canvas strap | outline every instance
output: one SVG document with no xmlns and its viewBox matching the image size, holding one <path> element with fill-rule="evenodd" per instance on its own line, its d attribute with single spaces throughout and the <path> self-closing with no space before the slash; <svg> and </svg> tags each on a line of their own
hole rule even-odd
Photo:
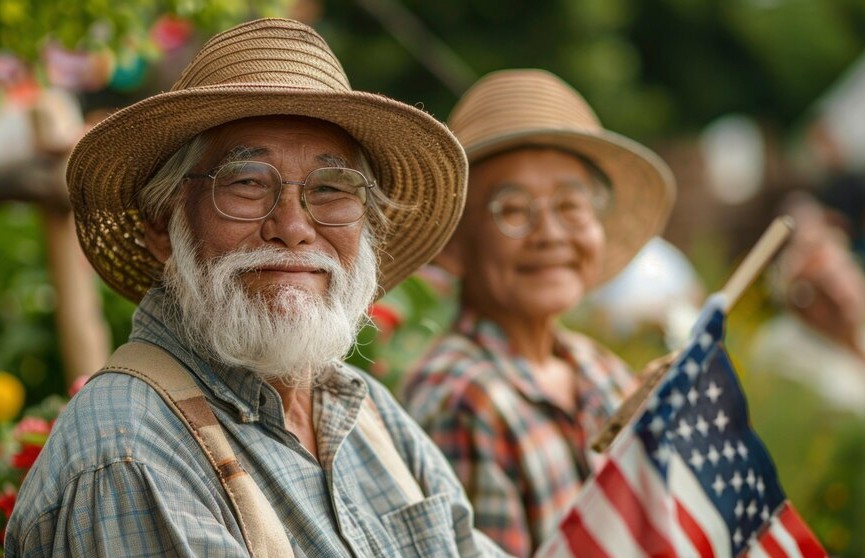
<svg viewBox="0 0 865 558">
<path fill-rule="evenodd" d="M 185 424 L 208 458 L 228 497 L 250 554 L 254 558 L 271 558 L 280 557 L 293 558 L 294 554 L 283 526 L 272 507 L 250 475 L 245 471 L 232 450 L 219 423 L 200 389 L 191 376 L 177 360 L 161 348 L 146 343 L 130 342 L 119 347 L 98 374 L 109 372 L 118 372 L 132 375 L 145 381 L 159 393 L 166 403 Z"/>
<path fill-rule="evenodd" d="M 252 478 L 242 467 L 226 439 L 223 431 L 199 387 L 180 362 L 160 347 L 140 342 L 129 342 L 119 347 L 97 374 L 116 372 L 132 375 L 148 383 L 185 424 L 208 458 L 230 501 L 251 556 L 255 558 L 277 557 L 293 558 L 294 554 L 283 527 L 274 510 Z M 367 397 L 359 412 L 358 428 L 371 445 L 373 450 L 400 487 L 409 504 L 423 500 L 423 492 L 403 459 L 399 454 L 371 398 Z"/>
<path fill-rule="evenodd" d="M 425 497 L 416 479 L 398 452 L 389 433 L 384 425 L 372 399 L 367 397 L 359 412 L 358 423 L 358 428 L 371 445 L 377 456 L 400 487 L 408 503 L 419 503 Z"/>
</svg>

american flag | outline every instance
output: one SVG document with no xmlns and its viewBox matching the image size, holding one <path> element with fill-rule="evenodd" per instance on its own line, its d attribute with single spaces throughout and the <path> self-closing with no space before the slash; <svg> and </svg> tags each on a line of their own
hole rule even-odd
<svg viewBox="0 0 865 558">
<path fill-rule="evenodd" d="M 701 314 L 688 345 L 679 354 L 636 418 L 621 432 L 608 451 L 607 460 L 583 488 L 573 508 L 563 517 L 557 533 L 535 554 L 536 558 L 713 557 L 823 557 L 827 554 L 788 501 L 779 482 L 772 459 L 749 423 L 746 400 L 723 344 L 725 318 L 723 294 L 710 297 Z"/>
</svg>

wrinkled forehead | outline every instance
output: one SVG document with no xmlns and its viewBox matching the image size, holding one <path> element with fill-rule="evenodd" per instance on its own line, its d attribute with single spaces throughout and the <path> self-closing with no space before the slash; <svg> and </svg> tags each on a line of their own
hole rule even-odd
<svg viewBox="0 0 865 558">
<path fill-rule="evenodd" d="M 277 156 L 285 152 L 318 157 L 325 156 L 333 160 L 325 161 L 336 166 L 344 166 L 357 163 L 362 149 L 357 141 L 341 127 L 328 121 L 299 116 L 273 115 L 275 116 L 254 117 L 237 120 L 209 129 L 203 135 L 208 144 L 207 157 L 212 164 L 223 159 L 256 159 L 260 157 Z"/>
<path fill-rule="evenodd" d="M 545 190 L 577 182 L 590 186 L 595 186 L 597 181 L 596 173 L 591 163 L 580 155 L 557 147 L 528 145 L 502 151 L 474 162 L 470 165 L 468 196 L 469 205 L 484 204 L 501 191 L 518 189 L 526 191 L 529 195 L 540 195 L 549 194 Z"/>
</svg>

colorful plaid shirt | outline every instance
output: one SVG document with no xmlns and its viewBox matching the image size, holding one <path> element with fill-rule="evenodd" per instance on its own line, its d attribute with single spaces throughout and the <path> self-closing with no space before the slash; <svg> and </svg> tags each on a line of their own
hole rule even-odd
<svg viewBox="0 0 865 558">
<path fill-rule="evenodd" d="M 419 421 L 451 462 L 475 506 L 475 525 L 515 556 L 528 556 L 554 531 L 560 516 L 571 505 L 585 477 L 601 460 L 586 446 L 628 392 L 634 389 L 636 383 L 628 367 L 617 357 L 584 335 L 562 329 L 556 333 L 554 353 L 571 365 L 578 379 L 577 413 L 567 412 L 546 397 L 532 375 L 526 361 L 513 353 L 502 330 L 493 322 L 477 319 L 471 312 L 464 310 L 451 332 L 436 344 L 404 383 L 402 395 L 408 411 Z"/>
<path fill-rule="evenodd" d="M 199 381 L 239 460 L 261 488 L 282 521 L 297 558 L 504 556 L 503 552 L 472 526 L 472 511 L 459 482 L 437 448 L 394 400 L 385 388 L 357 370 L 336 363 L 333 377 L 314 391 L 314 418 L 320 459 L 316 461 L 284 427 L 283 408 L 276 390 L 246 370 L 215 367 L 180 346 L 160 291 L 150 291 L 135 314 L 132 339 L 160 345 L 180 359 Z M 123 374 L 104 374 L 89 382 L 63 411 L 48 442 L 23 485 L 6 534 L 6 558 L 55 556 L 96 558 L 188 556 L 241 557 L 249 555 L 228 500 L 206 456 L 184 426 L 154 390 L 139 379 Z M 358 409 L 369 392 L 398 450 L 426 496 L 421 502 L 409 504 L 385 465 L 375 455 L 368 441 L 356 427 Z"/>
</svg>

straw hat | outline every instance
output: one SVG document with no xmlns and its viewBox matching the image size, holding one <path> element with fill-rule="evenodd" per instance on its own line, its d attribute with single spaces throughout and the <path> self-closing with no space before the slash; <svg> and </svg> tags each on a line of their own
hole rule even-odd
<svg viewBox="0 0 865 558">
<path fill-rule="evenodd" d="M 555 75 L 538 68 L 494 71 L 480 79 L 462 96 L 449 117 L 448 124 L 465 148 L 469 161 L 473 162 L 512 148 L 531 145 L 559 147 L 588 157 L 608 176 L 612 187 L 612 202 L 603 219 L 607 242 L 601 280 L 606 281 L 619 272 L 634 257 L 650 238 L 660 233 L 664 228 L 675 198 L 675 182 L 669 167 L 654 153 L 640 144 L 603 128 L 594 112 L 579 93 Z"/>
<path fill-rule="evenodd" d="M 68 163 L 67 178 L 80 241 L 86 255 L 103 279 L 122 295 L 137 302 L 161 274 L 162 266 L 141 243 L 143 229 L 135 202 L 136 193 L 176 149 L 202 131 L 239 118 L 266 115 L 297 115 L 321 119 L 341 126 L 361 144 L 369 155 L 378 184 L 401 209 L 385 211 L 393 226 L 381 245 L 380 286 L 387 291 L 434 256 L 448 239 L 460 217 L 464 203 L 467 163 L 460 145 L 446 127 L 424 111 L 380 95 L 352 90 L 342 67 L 326 43 L 312 28 L 295 21 L 283 19 L 261 19 L 242 24 L 213 37 L 205 44 L 170 91 L 152 96 L 113 114 L 91 130 L 77 145 Z"/>
</svg>

